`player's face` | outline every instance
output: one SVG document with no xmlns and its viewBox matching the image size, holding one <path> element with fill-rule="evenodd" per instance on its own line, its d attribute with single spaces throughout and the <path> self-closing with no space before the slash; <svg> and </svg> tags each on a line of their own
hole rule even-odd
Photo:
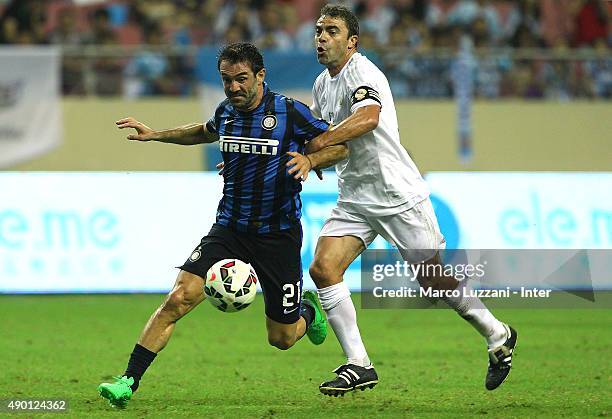
<svg viewBox="0 0 612 419">
<path fill-rule="evenodd" d="M 257 107 L 262 96 L 263 88 L 263 82 L 265 75 L 265 69 L 260 70 L 257 74 L 254 74 L 250 64 L 246 62 L 233 63 L 223 60 L 220 64 L 219 70 L 223 83 L 225 94 L 235 108 L 243 110 L 251 110 Z"/>
<path fill-rule="evenodd" d="M 355 49 L 358 37 L 355 35 L 348 37 L 348 29 L 344 20 L 323 15 L 317 20 L 315 28 L 315 37 L 317 53 L 317 58 L 319 62 L 329 68 L 342 66 Z"/>
</svg>

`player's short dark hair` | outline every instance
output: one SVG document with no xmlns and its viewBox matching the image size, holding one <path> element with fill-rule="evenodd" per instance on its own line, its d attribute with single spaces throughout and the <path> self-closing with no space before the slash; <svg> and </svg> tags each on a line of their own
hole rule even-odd
<svg viewBox="0 0 612 419">
<path fill-rule="evenodd" d="M 339 5 L 327 4 L 322 8 L 320 12 L 320 16 L 328 16 L 332 18 L 338 18 L 343 20 L 348 29 L 348 37 L 355 35 L 359 36 L 359 24 L 357 16 L 349 9 L 343 6 Z"/>
<path fill-rule="evenodd" d="M 232 64 L 244 62 L 249 64 L 254 74 L 257 74 L 264 66 L 263 58 L 256 46 L 250 43 L 233 43 L 223 47 L 219 52 L 217 66 L 219 71 L 220 67 L 221 61 L 227 61 Z"/>
</svg>

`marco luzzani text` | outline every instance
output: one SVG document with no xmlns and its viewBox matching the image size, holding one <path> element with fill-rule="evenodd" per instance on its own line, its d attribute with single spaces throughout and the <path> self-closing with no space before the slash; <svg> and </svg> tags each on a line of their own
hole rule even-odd
<svg viewBox="0 0 612 419">
<path fill-rule="evenodd" d="M 487 262 L 475 264 L 419 264 L 397 261 L 392 264 L 375 264 L 372 268 L 372 279 L 377 286 L 373 286 L 372 293 L 375 298 L 440 298 L 459 297 L 496 298 L 509 298 L 513 296 L 518 296 L 522 298 L 550 298 L 551 289 L 541 289 L 521 286 L 518 290 L 508 286 L 494 289 L 474 289 L 468 286 L 459 286 L 453 290 L 403 286 L 390 289 L 382 286 L 382 282 L 387 280 L 387 284 L 391 281 L 407 281 L 414 282 L 419 277 L 429 278 L 454 277 L 457 281 L 462 282 L 470 280 L 478 282 L 485 282 L 485 269 Z"/>
</svg>

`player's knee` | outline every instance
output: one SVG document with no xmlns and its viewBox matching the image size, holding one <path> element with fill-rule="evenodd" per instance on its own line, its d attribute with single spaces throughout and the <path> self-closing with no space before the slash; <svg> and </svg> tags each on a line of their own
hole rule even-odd
<svg viewBox="0 0 612 419">
<path fill-rule="evenodd" d="M 195 277 L 193 278 L 181 273 L 176 285 L 168 295 L 161 308 L 161 311 L 173 318 L 178 319 L 187 313 L 193 306 L 198 304 L 203 298 L 203 293 L 202 288 Z"/>
<path fill-rule="evenodd" d="M 285 350 L 289 349 L 292 345 L 286 341 L 274 339 L 275 340 L 269 340 L 271 346 L 273 346 L 281 350 Z"/>
<path fill-rule="evenodd" d="M 172 317 L 179 317 L 181 309 L 184 303 L 184 294 L 180 288 L 176 288 L 171 291 L 166 298 L 161 308 L 162 313 L 168 315 Z"/>
<path fill-rule="evenodd" d="M 459 283 L 454 277 L 445 275 L 431 275 L 427 276 L 421 275 L 417 277 L 420 287 L 424 289 L 445 290 L 453 290 L 458 287 Z"/>
<path fill-rule="evenodd" d="M 418 284 L 419 282 L 420 287 L 426 290 L 431 289 L 435 289 L 433 280 L 431 277 L 419 276 L 417 278 Z"/>
<path fill-rule="evenodd" d="M 328 286 L 334 282 L 334 280 L 338 275 L 335 268 L 332 264 L 325 260 L 320 258 L 314 260 L 309 269 L 309 272 L 311 277 L 319 289 L 320 288 Z"/>
<path fill-rule="evenodd" d="M 309 269 L 309 273 L 312 279 L 316 282 L 321 280 L 324 275 L 324 273 L 321 265 L 315 261 L 310 265 Z"/>
<path fill-rule="evenodd" d="M 168 295 L 161 309 L 166 314 L 175 319 L 179 319 L 189 311 L 190 307 L 194 304 L 195 300 L 183 287 L 179 286 L 172 290 Z"/>
<path fill-rule="evenodd" d="M 280 333 L 274 333 L 268 335 L 268 341 L 270 345 L 275 347 L 281 350 L 286 350 L 290 348 L 294 345 L 295 341 L 295 337 L 288 334 Z"/>
</svg>

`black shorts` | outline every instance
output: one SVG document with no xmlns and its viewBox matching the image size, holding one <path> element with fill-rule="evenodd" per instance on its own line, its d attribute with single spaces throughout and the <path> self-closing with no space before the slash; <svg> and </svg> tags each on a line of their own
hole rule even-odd
<svg viewBox="0 0 612 419">
<path fill-rule="evenodd" d="M 179 268 L 204 278 L 212 265 L 221 259 L 235 258 L 252 265 L 259 279 L 263 291 L 266 315 L 271 319 L 280 323 L 289 324 L 295 323 L 300 317 L 300 307 L 302 284 L 301 248 L 302 240 L 302 230 L 299 224 L 287 230 L 271 233 L 257 234 L 237 232 L 221 225 L 214 224 L 207 236 L 203 237 L 189 259 Z"/>
</svg>

